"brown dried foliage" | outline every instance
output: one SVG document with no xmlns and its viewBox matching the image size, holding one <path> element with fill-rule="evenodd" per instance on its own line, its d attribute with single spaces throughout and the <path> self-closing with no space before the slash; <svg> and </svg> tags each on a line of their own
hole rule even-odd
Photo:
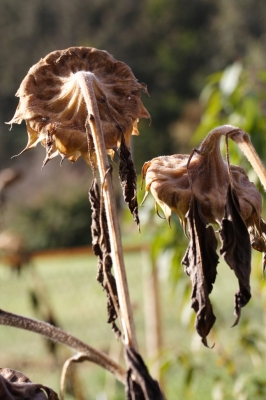
<svg viewBox="0 0 266 400">
<path fill-rule="evenodd" d="M 261 197 L 256 187 L 248 178 L 242 167 L 230 165 L 228 153 L 226 162 L 222 157 L 220 149 L 220 140 L 223 135 L 233 139 L 237 144 L 249 136 L 239 129 L 228 125 L 224 125 L 213 130 L 202 143 L 199 148 L 193 150 L 191 155 L 175 155 L 158 157 L 144 164 L 143 169 L 143 178 L 146 178 L 146 195 L 150 191 L 154 197 L 156 208 L 158 204 L 163 210 L 169 222 L 172 211 L 177 214 L 186 232 L 187 226 L 190 239 L 187 251 L 183 260 L 183 264 L 192 281 L 192 306 L 197 314 L 196 321 L 196 328 L 205 345 L 206 337 L 214 323 L 215 319 L 208 296 L 211 291 L 215 279 L 218 257 L 215 252 L 217 245 L 213 229 L 209 224 L 217 224 L 221 227 L 219 232 L 222 244 L 220 252 L 239 280 L 239 289 L 235 295 L 235 314 L 237 318 L 234 325 L 239 321 L 241 308 L 245 306 L 251 297 L 250 290 L 251 247 L 266 254 L 266 222 L 261 218 L 262 202 Z"/>
<path fill-rule="evenodd" d="M 126 357 L 128 368 L 127 376 L 126 393 L 126 400 L 166 400 L 161 390 L 157 381 L 153 380 L 149 373 L 147 368 L 140 355 L 131 347 L 127 346 L 126 349 Z"/>
<path fill-rule="evenodd" d="M 107 52 L 93 48 L 81 47 L 71 47 L 65 50 L 55 51 L 49 54 L 32 67 L 22 82 L 16 94 L 19 98 L 19 104 L 13 118 L 8 124 L 19 123 L 25 120 L 28 133 L 28 144 L 22 152 L 34 147 L 40 142 L 46 149 L 46 156 L 44 164 L 57 155 L 74 162 L 81 156 L 89 163 L 91 158 L 88 152 L 86 129 L 88 113 L 80 87 L 75 75 L 80 71 L 84 71 L 93 78 L 93 84 L 100 115 L 106 149 L 111 156 L 120 145 L 122 134 L 127 146 L 130 147 L 130 136 L 139 134 L 137 126 L 139 118 L 150 118 L 149 114 L 141 102 L 140 95 L 141 91 L 147 92 L 146 85 L 137 81 L 130 68 L 124 63 L 116 60 Z"/>
<path fill-rule="evenodd" d="M 130 211 L 138 227 L 140 223 L 138 213 L 137 190 L 137 177 L 135 167 L 131 155 L 130 151 L 122 137 L 120 149 L 119 175 L 122 189 L 123 195 L 125 201 L 128 205 Z"/>
<path fill-rule="evenodd" d="M 191 201 L 188 214 L 188 230 L 190 241 L 185 255 L 181 263 L 185 266 L 185 272 L 189 275 L 192 282 L 192 296 L 191 294 L 192 307 L 196 313 L 196 330 L 201 337 L 203 342 L 207 347 L 207 342 L 206 338 L 215 322 L 216 318 L 213 313 L 212 307 L 209 296 L 213 288 L 217 273 L 216 269 L 218 262 L 218 256 L 216 252 L 217 244 L 217 240 L 212 226 L 208 226 L 206 219 L 202 216 L 199 202 L 193 194 Z"/>
<path fill-rule="evenodd" d="M 119 305 L 116 284 L 115 278 L 112 274 L 112 263 L 110 243 L 105 211 L 100 192 L 96 179 L 94 179 L 89 192 L 89 196 L 92 212 L 92 223 L 91 227 L 92 237 L 92 245 L 94 253 L 98 258 L 98 267 L 97 280 L 106 292 L 107 298 L 107 306 L 108 318 L 107 322 L 111 324 L 113 330 L 118 337 L 122 335 L 115 322 L 118 316 L 117 310 L 119 309 Z"/>
<path fill-rule="evenodd" d="M 25 375 L 18 371 L 12 370 L 8 368 L 0 368 L 0 398 L 7 400 L 20 400 L 24 399 L 31 400 L 59 400 L 58 396 L 53 390 L 46 386 L 39 384 L 32 383 Z"/>
<path fill-rule="evenodd" d="M 251 298 L 250 287 L 251 259 L 251 247 L 249 234 L 246 226 L 241 216 L 238 199 L 234 190 L 229 186 L 228 190 L 227 201 L 225 209 L 225 214 L 221 224 L 221 228 L 219 232 L 221 238 L 222 246 L 220 250 L 220 253 L 224 258 L 226 262 L 235 273 L 239 282 L 239 290 L 235 295 L 235 314 L 237 318 L 234 325 L 238 323 L 241 313 L 241 308 L 245 306 Z"/>
</svg>

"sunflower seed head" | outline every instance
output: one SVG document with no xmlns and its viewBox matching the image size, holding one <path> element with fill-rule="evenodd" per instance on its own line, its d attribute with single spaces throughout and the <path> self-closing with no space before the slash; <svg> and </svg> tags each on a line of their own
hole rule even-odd
<svg viewBox="0 0 266 400">
<path fill-rule="evenodd" d="M 200 203 L 201 209 L 203 215 L 209 223 L 220 223 L 223 218 L 229 183 L 228 163 L 223 159 L 220 149 L 220 143 L 221 137 L 237 130 L 241 132 L 239 129 L 229 125 L 225 125 L 212 130 L 198 148 L 193 151 L 192 155 L 187 155 L 179 154 L 175 155 L 158 157 L 144 164 L 142 172 L 146 183 L 146 191 L 150 191 L 154 197 L 155 201 L 164 210 L 167 220 L 173 211 L 177 214 L 182 224 L 184 224 L 193 192 Z M 230 169 L 234 187 L 238 197 L 240 205 L 241 216 L 249 225 L 255 222 L 259 225 L 259 217 L 261 212 L 262 202 L 261 197 L 255 185 L 249 181 L 248 177 L 243 168 L 236 166 L 230 166 Z"/>
<path fill-rule="evenodd" d="M 88 146 L 86 130 L 88 112 L 77 78 L 77 74 L 82 71 L 93 76 L 93 86 L 98 106 L 104 137 L 105 144 L 107 153 L 112 155 L 114 150 L 120 146 L 122 133 L 129 148 L 130 144 L 130 136 L 138 134 L 137 123 L 140 117 L 149 118 L 149 114 L 141 102 L 141 91 L 147 92 L 146 86 L 138 82 L 129 67 L 125 64 L 116 60 L 106 51 L 83 47 L 72 47 L 66 50 L 52 52 L 32 67 L 22 82 L 16 94 L 19 98 L 19 104 L 13 118 L 8 124 L 21 123 L 25 119 L 28 133 L 28 144 L 22 152 L 34 147 L 40 142 L 46 149 L 46 156 L 44 164 L 52 158 L 58 155 L 74 162 L 81 156 L 89 163 L 93 153 L 88 152 Z"/>
</svg>

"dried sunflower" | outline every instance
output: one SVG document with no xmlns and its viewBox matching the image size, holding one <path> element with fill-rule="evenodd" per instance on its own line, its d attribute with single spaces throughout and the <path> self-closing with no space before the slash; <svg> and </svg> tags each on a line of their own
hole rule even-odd
<svg viewBox="0 0 266 400">
<path fill-rule="evenodd" d="M 189 155 L 175 155 L 158 157 L 144 164 L 142 173 L 146 183 L 146 194 L 144 200 L 150 190 L 154 197 L 156 206 L 161 206 L 168 221 L 172 212 L 176 213 L 190 239 L 189 245 L 182 262 L 186 272 L 191 278 L 193 287 L 191 299 L 193 308 L 197 314 L 196 323 L 196 328 L 202 339 L 203 343 L 207 344 L 206 338 L 215 321 L 209 297 L 216 277 L 216 270 L 218 262 L 216 251 L 218 242 L 212 224 L 220 226 L 219 234 L 222 244 L 220 253 L 239 279 L 239 289 L 235 295 L 235 314 L 237 318 L 235 324 L 239 321 L 241 308 L 246 305 L 250 298 L 251 244 L 257 251 L 266 252 L 266 224 L 261 217 L 262 203 L 261 195 L 254 184 L 250 180 L 242 167 L 230 165 L 227 147 L 227 160 L 223 159 L 220 148 L 220 140 L 223 135 L 235 141 L 245 153 L 265 185 L 265 171 L 251 143 L 248 135 L 238 128 L 228 125 L 223 125 L 210 132 L 200 146 Z"/>
<path fill-rule="evenodd" d="M 119 158 L 119 175 L 123 194 L 135 221 L 139 224 L 136 190 L 136 171 L 130 152 L 130 136 L 139 134 L 137 126 L 140 117 L 151 118 L 141 101 L 141 91 L 147 92 L 146 85 L 137 81 L 130 68 L 125 63 L 115 60 L 107 51 L 83 47 L 72 47 L 65 50 L 52 52 L 32 67 L 22 82 L 18 91 L 19 103 L 14 117 L 8 124 L 19 123 L 25 120 L 28 133 L 28 143 L 23 152 L 34 147 L 40 142 L 46 149 L 46 155 L 43 165 L 58 154 L 63 159 L 67 158 L 74 163 L 81 155 L 93 170 L 93 184 L 90 190 L 94 221 L 92 228 L 94 247 L 99 258 L 100 274 L 103 266 L 108 269 L 109 283 L 99 279 L 107 292 L 109 320 L 113 325 L 118 313 L 117 308 L 121 309 L 121 318 L 126 340 L 131 346 L 136 347 L 136 341 L 124 267 L 120 234 L 116 210 L 112 179 L 112 170 L 107 155 L 113 156 L 115 151 Z M 118 283 L 118 296 L 115 288 L 115 282 L 109 271 L 113 264 Z M 97 186 L 96 168 L 98 168 L 102 188 Z M 104 225 L 101 221 L 106 218 L 107 228 L 103 229 Z M 118 305 L 117 296 L 122 300 Z M 113 288 L 114 293 L 108 292 Z M 114 305 L 117 309 L 110 309 Z"/>
<path fill-rule="evenodd" d="M 139 134 L 137 126 L 139 118 L 150 118 L 149 114 L 141 102 L 140 95 L 141 91 L 147 92 L 146 85 L 137 81 L 130 68 L 125 63 L 115 60 L 107 51 L 84 47 L 71 47 L 66 50 L 52 52 L 32 67 L 22 82 L 16 94 L 19 98 L 19 104 L 13 118 L 8 124 L 20 123 L 25 120 L 28 133 L 28 143 L 23 152 L 34 147 L 40 142 L 46 149 L 46 156 L 44 164 L 57 155 L 74 162 L 81 156 L 89 163 L 94 151 L 93 147 L 89 153 L 86 131 L 88 112 L 78 80 L 78 73 L 82 71 L 87 73 L 93 81 L 93 86 L 97 102 L 104 136 L 105 146 L 108 154 L 113 155 L 114 151 L 120 146 L 122 134 L 128 148 L 130 146 L 130 136 Z"/>
</svg>

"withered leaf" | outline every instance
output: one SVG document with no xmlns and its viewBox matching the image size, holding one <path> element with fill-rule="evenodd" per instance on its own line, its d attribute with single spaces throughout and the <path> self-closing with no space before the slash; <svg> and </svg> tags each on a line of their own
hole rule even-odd
<svg viewBox="0 0 266 400">
<path fill-rule="evenodd" d="M 98 256 L 98 268 L 97 279 L 98 281 L 106 292 L 107 298 L 107 304 L 108 320 L 107 322 L 111 324 L 113 330 L 118 337 L 121 333 L 115 322 L 118 316 L 117 313 L 119 306 L 116 283 L 111 271 L 112 267 L 112 263 L 110 241 L 104 205 L 101 200 L 101 195 L 96 178 L 94 178 L 89 193 L 89 199 L 91 204 L 92 214 L 92 222 L 91 226 L 92 238 L 92 245 L 95 255 Z"/>
<path fill-rule="evenodd" d="M 182 261 L 186 272 L 190 277 L 193 286 L 191 298 L 192 300 L 192 307 L 196 313 L 196 330 L 201 337 L 203 344 L 207 346 L 207 340 L 206 338 L 215 322 L 216 318 L 213 312 L 211 303 L 209 299 L 209 294 L 211 293 L 216 277 L 217 272 L 218 256 L 216 252 L 217 242 L 213 228 L 207 225 L 207 221 L 203 216 L 200 209 L 200 205 L 194 194 L 192 196 L 187 217 L 188 223 L 188 232 L 190 237 L 190 241 L 185 255 Z"/>
<path fill-rule="evenodd" d="M 140 222 L 138 214 L 137 189 L 137 177 L 135 167 L 133 161 L 131 157 L 131 153 L 125 142 L 125 141 L 122 135 L 120 150 L 119 174 L 123 195 L 125 201 L 128 205 L 130 211 L 134 219 L 138 226 Z"/>
<path fill-rule="evenodd" d="M 241 308 L 245 306 L 251 298 L 250 287 L 251 259 L 251 247 L 249 235 L 247 228 L 240 214 L 239 202 L 235 190 L 229 185 L 227 196 L 227 201 L 225 209 L 225 215 L 222 221 L 220 230 L 219 231 L 222 243 L 220 253 L 224 258 L 226 262 L 235 273 L 238 279 L 239 285 L 239 290 L 235 295 L 235 310 L 236 320 L 233 326 L 235 326 L 239 321 L 241 314 Z"/>
<path fill-rule="evenodd" d="M 126 357 L 128 368 L 126 390 L 127 400 L 165 400 L 164 396 L 160 389 L 158 382 L 151 377 L 145 364 L 141 356 L 132 348 L 126 345 Z"/>
<path fill-rule="evenodd" d="M 31 400 L 59 400 L 58 396 L 53 390 L 48 387 L 41 384 L 37 384 L 33 383 L 24 375 L 20 372 L 7 368 L 0 368 L 0 398 L 7 400 L 20 400 L 24 399 Z"/>
<path fill-rule="evenodd" d="M 94 178 L 91 187 L 89 191 L 89 198 L 91 206 L 92 218 L 91 230 L 92 234 L 92 245 L 95 255 L 100 257 L 104 253 L 110 253 L 110 244 L 108 235 L 102 237 L 102 230 L 101 223 L 105 223 L 104 218 L 101 222 L 102 215 L 103 213 L 101 209 L 104 206 L 101 204 L 101 200 L 100 191 L 97 182 L 97 178 Z"/>
</svg>

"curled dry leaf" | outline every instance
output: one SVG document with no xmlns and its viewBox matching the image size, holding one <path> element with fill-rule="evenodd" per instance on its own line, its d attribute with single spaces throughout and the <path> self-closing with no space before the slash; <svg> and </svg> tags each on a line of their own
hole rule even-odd
<svg viewBox="0 0 266 400">
<path fill-rule="evenodd" d="M 122 335 L 115 322 L 118 316 L 119 303 L 118 299 L 116 283 L 114 276 L 112 274 L 112 263 L 110 243 L 104 205 L 103 205 L 98 185 L 96 179 L 94 179 L 89 192 L 89 196 L 92 212 L 92 223 L 91 227 L 92 237 L 92 245 L 95 255 L 98 256 L 98 270 L 97 279 L 98 281 L 106 292 L 107 298 L 108 323 L 110 323 L 114 332 L 115 332 L 118 337 Z"/>
<path fill-rule="evenodd" d="M 191 297 L 192 303 L 192 307 L 196 313 L 196 330 L 201 337 L 203 344 L 207 346 L 207 342 L 206 338 L 210 331 L 216 319 L 213 313 L 212 306 L 209 297 L 213 287 L 216 277 L 216 269 L 218 262 L 218 256 L 216 252 L 217 244 L 217 240 L 213 228 L 207 223 L 206 219 L 202 216 L 199 203 L 193 194 L 191 201 L 187 218 L 188 220 L 188 231 L 190 239 L 189 245 L 182 262 L 185 267 L 186 272 L 191 278 L 193 288 Z"/>
<path fill-rule="evenodd" d="M 247 134 L 238 128 L 228 125 L 224 125 L 211 131 L 202 144 L 189 155 L 175 155 L 158 157 L 144 164 L 142 173 L 146 183 L 146 195 L 150 191 L 154 197 L 156 205 L 162 208 L 168 221 L 172 212 L 177 214 L 185 231 L 187 226 L 190 239 L 189 245 L 183 261 L 186 271 L 190 275 L 193 287 L 192 298 L 192 306 L 197 314 L 196 327 L 204 343 L 215 320 L 208 297 L 215 279 L 217 260 L 215 253 L 216 246 L 213 230 L 208 224 L 220 224 L 220 236 L 222 243 L 221 254 L 230 267 L 234 270 L 239 282 L 239 290 L 235 296 L 235 313 L 237 317 L 235 324 L 239 321 L 241 308 L 246 305 L 251 296 L 249 279 L 250 274 L 251 247 L 266 254 L 266 224 L 261 217 L 262 199 L 256 187 L 249 179 L 243 168 L 229 164 L 229 157 L 227 153 L 227 162 L 223 159 L 220 149 L 220 140 L 223 135 L 228 137 L 235 141 L 252 163 L 260 178 L 266 176 L 265 170 L 257 171 L 257 166 L 260 170 L 262 165 L 253 147 Z"/>
<path fill-rule="evenodd" d="M 28 144 L 22 152 L 34 147 L 40 142 L 46 149 L 46 156 L 44 164 L 52 158 L 58 155 L 74 162 L 81 156 L 90 164 L 90 157 L 88 147 L 86 129 L 88 113 L 84 99 L 77 78 L 77 72 L 84 71 L 93 81 L 93 86 L 97 102 L 103 131 L 106 150 L 111 155 L 120 145 L 122 135 L 124 135 L 126 145 L 130 147 L 130 136 L 138 134 L 137 123 L 140 117 L 150 118 L 149 113 L 142 104 L 140 96 L 141 91 L 147 92 L 146 85 L 137 81 L 130 68 L 124 63 L 116 60 L 107 52 L 93 48 L 81 47 L 71 47 L 65 50 L 55 51 L 49 54 L 32 67 L 22 82 L 16 94 L 19 98 L 19 104 L 13 118 L 8 124 L 20 123 L 25 120 L 28 133 Z"/>
<path fill-rule="evenodd" d="M 46 386 L 39 384 L 32 383 L 27 377 L 20 372 L 7 368 L 0 368 L 0 398 L 7 400 L 19 400 L 23 399 L 32 400 L 59 400 L 58 396 L 53 390 Z"/>
<path fill-rule="evenodd" d="M 234 270 L 239 282 L 239 290 L 235 295 L 235 314 L 237 318 L 234 325 L 238 323 L 241 313 L 241 308 L 245 306 L 251 298 L 250 289 L 251 257 L 251 249 L 249 233 L 239 211 L 239 206 L 238 199 L 233 189 L 229 185 L 224 219 L 222 221 L 219 233 L 221 238 L 222 245 L 220 252 L 231 269 Z"/>
<path fill-rule="evenodd" d="M 138 227 L 140 223 L 138 213 L 137 190 L 137 177 L 135 167 L 131 157 L 131 154 L 129 149 L 126 145 L 123 137 L 121 141 L 120 152 L 119 175 L 124 199 L 128 205 L 130 211 Z"/>
<path fill-rule="evenodd" d="M 127 400 L 166 400 L 159 386 L 158 382 L 153 379 L 149 374 L 148 370 L 142 358 L 132 347 L 126 346 L 126 357 L 128 368 L 127 377 L 126 392 Z"/>
</svg>

